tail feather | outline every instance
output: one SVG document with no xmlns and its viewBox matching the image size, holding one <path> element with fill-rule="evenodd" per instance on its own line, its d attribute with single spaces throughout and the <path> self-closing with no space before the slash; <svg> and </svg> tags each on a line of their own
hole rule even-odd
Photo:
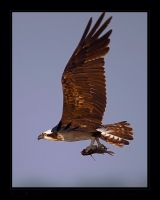
<svg viewBox="0 0 160 200">
<path fill-rule="evenodd" d="M 125 145 L 129 145 L 129 142 L 126 140 L 133 140 L 133 130 L 130 126 L 129 128 L 130 124 L 126 121 L 121 121 L 123 122 L 120 122 L 112 124 L 103 125 L 99 128 L 97 130 L 101 132 L 101 139 L 113 145 L 117 146 L 121 148 Z"/>
</svg>

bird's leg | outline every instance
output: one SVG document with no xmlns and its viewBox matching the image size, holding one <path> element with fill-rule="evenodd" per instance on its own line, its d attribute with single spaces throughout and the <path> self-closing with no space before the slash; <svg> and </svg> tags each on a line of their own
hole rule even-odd
<svg viewBox="0 0 160 200">
<path fill-rule="evenodd" d="M 102 149 L 106 149 L 107 151 L 107 147 L 106 147 L 102 144 L 100 143 L 99 138 L 97 138 L 95 139 L 98 145 L 98 148 Z"/>
<path fill-rule="evenodd" d="M 85 151 L 88 152 L 89 150 L 93 150 L 97 148 L 97 146 L 95 144 L 94 146 L 95 138 L 94 136 L 91 140 L 90 146 L 86 147 Z"/>
</svg>

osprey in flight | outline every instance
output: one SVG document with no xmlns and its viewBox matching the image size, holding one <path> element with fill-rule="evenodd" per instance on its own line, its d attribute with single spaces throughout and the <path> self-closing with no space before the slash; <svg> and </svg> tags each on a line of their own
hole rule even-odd
<svg viewBox="0 0 160 200">
<path fill-rule="evenodd" d="M 101 125 L 107 101 L 106 94 L 106 82 L 105 80 L 104 57 L 109 51 L 109 46 L 110 40 L 109 38 L 113 30 L 110 30 L 102 36 L 98 37 L 106 28 L 113 17 L 109 17 L 100 27 L 101 22 L 104 17 L 105 13 L 102 13 L 98 20 L 90 31 L 89 31 L 92 21 L 91 17 L 77 47 L 68 62 L 65 68 L 61 79 L 63 91 L 63 109 L 62 116 L 58 124 L 54 127 L 44 132 L 38 136 L 38 140 L 42 139 L 54 141 L 66 141 L 70 142 L 84 140 L 91 140 L 90 145 L 81 151 L 81 155 L 90 155 L 94 153 L 108 153 L 111 155 L 115 152 L 108 151 L 104 145 L 100 143 L 99 138 L 109 143 L 118 147 L 123 147 L 123 145 L 129 145 L 128 140 L 133 140 L 133 133 L 129 123 L 126 121 L 110 124 Z M 97 145 L 93 145 L 96 140 Z"/>
</svg>

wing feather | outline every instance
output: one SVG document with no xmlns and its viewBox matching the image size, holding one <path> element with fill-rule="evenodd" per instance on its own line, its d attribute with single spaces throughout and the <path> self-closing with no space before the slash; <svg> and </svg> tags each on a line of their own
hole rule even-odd
<svg viewBox="0 0 160 200">
<path fill-rule="evenodd" d="M 106 86 L 104 64 L 104 56 L 108 53 L 109 49 L 108 45 L 110 41 L 109 36 L 111 35 L 112 29 L 99 38 L 100 34 L 103 32 L 110 22 L 112 18 L 112 16 L 104 22 L 102 26 L 100 26 L 102 20 L 103 20 L 105 14 L 103 12 L 89 33 L 89 31 L 92 21 L 91 17 L 87 25 L 80 41 L 78 45 L 67 64 L 62 75 L 63 101 L 63 108 L 62 117 L 60 121 L 62 126 L 67 126 L 68 123 L 70 127 L 75 127 L 77 126 L 82 127 L 86 127 L 91 130 L 96 126 L 101 124 L 105 109 L 106 105 Z"/>
</svg>

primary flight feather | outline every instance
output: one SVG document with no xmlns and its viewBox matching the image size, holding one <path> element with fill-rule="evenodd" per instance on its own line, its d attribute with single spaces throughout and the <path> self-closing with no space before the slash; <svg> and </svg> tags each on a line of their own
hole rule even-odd
<svg viewBox="0 0 160 200">
<path fill-rule="evenodd" d="M 70 141 L 91 140 L 90 145 L 82 151 L 82 155 L 90 155 L 94 153 L 108 153 L 112 155 L 114 152 L 109 152 L 105 146 L 99 142 L 99 138 L 118 147 L 122 147 L 129 144 L 128 140 L 133 140 L 133 134 L 132 129 L 127 121 L 118 122 L 118 123 L 102 125 L 102 121 L 106 106 L 107 101 L 106 94 L 106 85 L 104 63 L 104 57 L 109 51 L 110 36 L 112 32 L 112 29 L 100 37 L 99 37 L 109 24 L 112 18 L 110 17 L 100 26 L 102 20 L 103 20 L 105 13 L 102 13 L 98 20 L 90 31 L 89 31 L 92 21 L 91 17 L 77 47 L 68 62 L 65 68 L 61 79 L 63 91 L 63 110 L 61 119 L 57 125 L 38 136 L 38 139 L 42 139 L 56 141 Z M 95 140 L 99 146 L 94 145 Z"/>
</svg>

